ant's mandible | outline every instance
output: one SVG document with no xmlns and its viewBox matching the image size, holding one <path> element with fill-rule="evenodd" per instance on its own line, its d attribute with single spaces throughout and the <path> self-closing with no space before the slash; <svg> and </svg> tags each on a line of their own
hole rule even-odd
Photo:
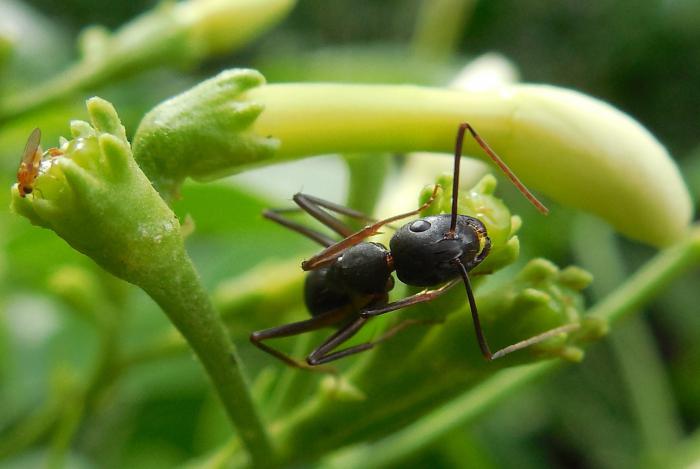
<svg viewBox="0 0 700 469">
<path fill-rule="evenodd" d="M 467 130 L 477 142 L 528 200 L 544 214 L 548 211 L 467 122 L 459 125 L 455 146 L 451 213 L 425 217 L 405 224 L 391 238 L 389 249 L 379 243 L 365 241 L 382 227 L 395 221 L 417 215 L 434 201 L 439 186 L 435 187 L 429 200 L 418 209 L 376 222 L 355 210 L 302 193 L 295 194 L 293 200 L 299 207 L 344 238 L 337 242 L 321 233 L 289 220 L 281 215 L 286 209 L 265 211 L 263 216 L 324 245 L 323 251 L 302 263 L 303 270 L 309 271 L 304 288 L 304 297 L 311 319 L 253 332 L 249 338 L 255 346 L 293 367 L 323 369 L 319 365 L 370 349 L 410 325 L 420 321 L 406 320 L 394 326 L 376 340 L 334 351 L 352 337 L 373 317 L 435 299 L 460 282 L 464 284 L 481 353 L 489 361 L 577 328 L 578 324 L 570 324 L 550 330 L 491 353 L 483 333 L 468 273 L 487 257 L 491 244 L 486 228 L 479 219 L 457 213 L 460 164 L 464 134 Z M 308 355 L 305 364 L 264 343 L 268 339 L 291 336 L 332 326 L 339 329 Z M 441 286 L 389 303 L 389 292 L 394 286 L 393 271 L 402 282 L 411 286 L 426 287 Z M 371 223 L 356 233 L 328 211 Z"/>
</svg>

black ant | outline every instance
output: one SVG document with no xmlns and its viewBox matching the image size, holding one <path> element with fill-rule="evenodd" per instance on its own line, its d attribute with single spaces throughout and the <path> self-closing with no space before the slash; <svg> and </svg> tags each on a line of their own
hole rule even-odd
<svg viewBox="0 0 700 469">
<path fill-rule="evenodd" d="M 492 353 L 483 334 L 468 273 L 485 259 L 490 251 L 491 243 L 485 227 L 478 218 L 457 214 L 460 164 L 464 135 L 467 130 L 477 142 L 528 200 L 545 215 L 548 211 L 522 183 L 500 158 L 467 122 L 459 126 L 455 146 L 451 213 L 425 217 L 405 224 L 391 238 L 389 251 L 383 244 L 363 240 L 377 233 L 381 227 L 401 219 L 417 215 L 435 200 L 439 186 L 435 187 L 429 200 L 418 209 L 376 222 L 355 210 L 302 193 L 295 194 L 293 200 L 302 209 L 344 238 L 337 242 L 323 234 L 280 216 L 285 210 L 268 210 L 262 215 L 325 246 L 321 252 L 302 263 L 302 270 L 309 271 L 304 288 L 305 303 L 313 318 L 251 333 L 250 339 L 253 344 L 291 366 L 303 368 L 309 367 L 262 342 L 268 339 L 287 337 L 335 325 L 339 329 L 307 356 L 306 363 L 313 367 L 370 349 L 417 320 L 407 320 L 391 328 L 377 340 L 333 351 L 353 336 L 373 317 L 435 299 L 462 281 L 465 287 L 480 350 L 485 359 L 491 360 L 578 328 L 578 324 L 570 324 L 550 330 Z M 394 287 L 393 270 L 404 284 L 422 287 L 441 286 L 389 303 L 388 292 Z M 373 222 L 354 234 L 351 229 L 327 211 Z"/>
</svg>

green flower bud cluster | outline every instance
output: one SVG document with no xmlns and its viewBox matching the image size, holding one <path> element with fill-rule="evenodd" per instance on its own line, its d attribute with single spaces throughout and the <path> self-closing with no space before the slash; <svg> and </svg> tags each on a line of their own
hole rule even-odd
<svg viewBox="0 0 700 469">
<path fill-rule="evenodd" d="M 568 334 L 561 334 L 539 344 L 534 345 L 511 357 L 527 359 L 527 355 L 551 358 L 559 357 L 572 361 L 580 361 L 583 357 L 583 350 L 575 344 L 579 342 L 597 339 L 607 332 L 607 322 L 598 318 L 584 318 L 581 313 L 585 310 L 583 298 L 580 292 L 590 284 L 592 277 L 589 273 L 579 267 L 571 266 L 561 269 L 545 259 L 534 259 L 527 263 L 523 269 L 511 280 L 490 291 L 480 292 L 477 298 L 487 335 L 491 340 L 493 350 L 536 335 L 550 329 L 569 324 L 580 324 L 580 328 Z"/>
</svg>

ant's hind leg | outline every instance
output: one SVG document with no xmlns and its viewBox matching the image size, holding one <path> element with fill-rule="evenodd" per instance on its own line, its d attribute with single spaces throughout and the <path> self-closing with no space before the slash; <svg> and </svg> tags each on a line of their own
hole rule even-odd
<svg viewBox="0 0 700 469">
<path fill-rule="evenodd" d="M 281 213 L 296 212 L 302 210 L 309 214 L 323 224 L 342 236 L 346 237 L 353 233 L 352 229 L 346 225 L 339 219 L 328 213 L 328 210 L 353 218 L 373 223 L 373 219 L 362 213 L 335 203 L 313 196 L 301 193 L 294 194 L 293 200 L 300 208 L 282 209 L 268 209 L 263 212 L 264 217 L 305 236 L 327 247 L 337 242 L 326 235 L 283 217 Z"/>
<path fill-rule="evenodd" d="M 319 315 L 307 320 L 287 324 L 271 328 L 253 332 L 250 336 L 250 340 L 253 345 L 280 360 L 289 366 L 323 372 L 334 372 L 333 368 L 315 367 L 311 367 L 264 343 L 265 340 L 293 336 L 313 331 L 336 324 L 340 321 L 347 315 L 347 311 L 343 309 L 337 309 Z"/>
<path fill-rule="evenodd" d="M 279 210 L 269 209 L 263 212 L 263 217 L 275 222 L 312 240 L 315 241 L 325 247 L 327 247 L 335 243 L 334 240 L 324 234 L 307 227 L 284 217 L 279 213 L 289 211 L 286 209 Z"/>
<path fill-rule="evenodd" d="M 327 363 L 341 358 L 368 350 L 381 343 L 391 338 L 404 329 L 413 325 L 424 324 L 436 324 L 442 322 L 438 320 L 425 320 L 407 319 L 397 324 L 388 330 L 376 340 L 356 345 L 336 352 L 331 352 L 336 348 L 354 336 L 364 325 L 370 319 L 361 317 L 347 325 L 333 335 L 307 357 L 307 362 L 313 366 Z"/>
<path fill-rule="evenodd" d="M 303 210 L 323 224 L 343 237 L 348 237 L 355 231 L 339 219 L 327 211 L 329 211 L 364 221 L 375 221 L 366 215 L 358 211 L 314 196 L 301 193 L 297 193 L 293 197 L 294 202 Z"/>
<path fill-rule="evenodd" d="M 364 325 L 369 320 L 360 317 L 342 328 L 330 337 L 310 354 L 307 358 L 307 363 L 312 366 L 316 366 L 342 358 L 346 356 L 358 353 L 372 348 L 374 344 L 370 342 L 357 345 L 337 352 L 329 353 L 334 349 L 354 336 Z"/>
</svg>

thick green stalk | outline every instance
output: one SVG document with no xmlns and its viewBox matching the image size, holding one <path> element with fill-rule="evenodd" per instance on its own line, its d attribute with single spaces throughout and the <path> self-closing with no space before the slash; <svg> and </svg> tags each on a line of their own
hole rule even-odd
<svg viewBox="0 0 700 469">
<path fill-rule="evenodd" d="M 154 272 L 153 281 L 139 285 L 155 300 L 186 339 L 206 369 L 224 406 L 226 411 L 251 454 L 254 463 L 260 466 L 268 465 L 273 455 L 266 431 L 255 409 L 237 352 L 217 313 L 213 307 L 189 258 L 184 255 L 173 255 L 170 263 L 161 264 L 158 272 Z M 170 281 L 162 282 L 162 278 L 170 278 Z"/>
<path fill-rule="evenodd" d="M 548 362 L 502 371 L 461 395 L 442 409 L 423 418 L 391 436 L 370 445 L 361 444 L 342 450 L 326 459 L 324 463 L 331 467 L 349 467 L 345 463 L 361 462 L 385 466 L 399 463 L 411 455 L 433 443 L 457 426 L 465 424 L 517 388 L 555 369 L 559 362 Z M 700 265 L 700 226 L 694 226 L 683 240 L 661 252 L 633 275 L 630 279 L 590 310 L 590 314 L 614 322 L 638 310 L 676 278 L 691 268 Z"/>
<path fill-rule="evenodd" d="M 346 205 L 371 217 L 384 187 L 384 181 L 392 163 L 383 155 L 368 154 L 366 155 L 345 155 L 344 159 L 348 168 L 349 184 Z M 348 219 L 349 225 L 358 228 L 364 226 L 366 222 Z"/>
</svg>

